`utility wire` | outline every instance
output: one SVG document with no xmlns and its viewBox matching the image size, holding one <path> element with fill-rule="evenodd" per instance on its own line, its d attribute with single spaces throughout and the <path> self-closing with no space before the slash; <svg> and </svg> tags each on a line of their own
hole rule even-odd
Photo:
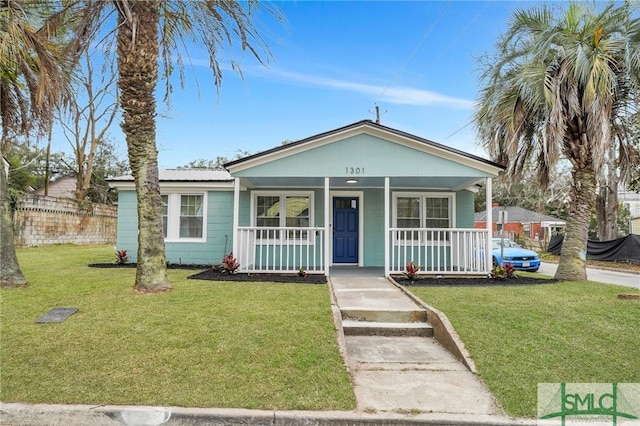
<svg viewBox="0 0 640 426">
<path fill-rule="evenodd" d="M 473 120 L 468 121 L 466 124 L 449 135 L 439 141 L 443 142 L 461 131 L 473 123 Z"/>
<path fill-rule="evenodd" d="M 428 29 L 423 37 L 418 44 L 411 53 L 408 58 L 396 72 L 391 81 L 387 85 L 382 92 L 378 97 L 375 102 L 376 103 L 382 98 L 391 85 L 395 83 L 395 81 L 403 70 L 419 51 L 422 47 L 433 30 L 444 15 L 446 11 L 454 0 L 450 0 L 442 10 L 439 15 L 436 19 Z"/>
</svg>

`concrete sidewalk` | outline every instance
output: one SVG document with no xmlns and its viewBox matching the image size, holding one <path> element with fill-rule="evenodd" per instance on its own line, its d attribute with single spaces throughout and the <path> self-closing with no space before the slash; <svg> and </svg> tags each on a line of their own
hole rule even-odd
<svg viewBox="0 0 640 426">
<path fill-rule="evenodd" d="M 480 416 L 495 416 L 496 420 L 505 420 L 492 395 L 478 377 L 434 339 L 428 323 L 426 310 L 417 304 L 396 286 L 383 277 L 366 276 L 362 277 L 342 276 L 338 273 L 331 276 L 330 284 L 340 316 L 341 323 L 338 327 L 344 336 L 344 351 L 353 381 L 359 411 L 386 413 L 435 413 Z M 414 331 L 420 327 L 420 334 Z"/>
</svg>

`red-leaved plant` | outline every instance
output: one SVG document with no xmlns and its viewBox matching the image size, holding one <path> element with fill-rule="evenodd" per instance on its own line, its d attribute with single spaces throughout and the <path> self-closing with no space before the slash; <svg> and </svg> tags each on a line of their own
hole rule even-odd
<svg viewBox="0 0 640 426">
<path fill-rule="evenodd" d="M 499 265 L 494 266 L 490 274 L 489 273 L 489 278 L 494 280 L 513 279 L 517 278 L 514 267 L 511 263 L 506 263 L 501 266 Z"/>
<path fill-rule="evenodd" d="M 232 274 L 240 267 L 240 265 L 237 261 L 235 257 L 233 257 L 233 253 L 229 253 L 224 257 L 221 265 L 220 266 L 220 270 L 227 273 Z"/>
<path fill-rule="evenodd" d="M 418 280 L 419 278 L 419 274 L 420 266 L 417 265 L 412 261 L 406 264 L 404 275 L 412 281 Z"/>
<path fill-rule="evenodd" d="M 115 255 L 116 260 L 116 264 L 123 265 L 127 263 L 129 259 L 128 257 L 127 250 L 116 250 Z"/>
</svg>

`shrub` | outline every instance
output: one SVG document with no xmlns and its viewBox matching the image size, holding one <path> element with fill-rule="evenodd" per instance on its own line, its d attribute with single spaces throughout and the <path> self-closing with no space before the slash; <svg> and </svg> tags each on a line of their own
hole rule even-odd
<svg viewBox="0 0 640 426">
<path fill-rule="evenodd" d="M 501 266 L 499 265 L 494 266 L 488 278 L 496 280 L 509 279 L 517 278 L 513 265 L 509 263 L 507 263 Z"/>
<path fill-rule="evenodd" d="M 129 259 L 127 252 L 127 250 L 116 250 L 115 254 L 115 258 L 116 264 L 123 265 L 127 263 L 128 263 Z"/>
<path fill-rule="evenodd" d="M 298 275 L 301 277 L 306 277 L 307 273 L 306 270 L 302 267 L 300 267 L 298 271 Z"/>
<path fill-rule="evenodd" d="M 233 255 L 233 253 L 229 253 L 224 257 L 221 265 L 220 266 L 220 270 L 224 272 L 232 274 L 233 273 L 241 266 Z"/>
<path fill-rule="evenodd" d="M 416 265 L 412 260 L 411 262 L 407 263 L 404 274 L 407 278 L 413 281 L 418 280 L 419 278 L 419 274 L 420 266 Z"/>
</svg>

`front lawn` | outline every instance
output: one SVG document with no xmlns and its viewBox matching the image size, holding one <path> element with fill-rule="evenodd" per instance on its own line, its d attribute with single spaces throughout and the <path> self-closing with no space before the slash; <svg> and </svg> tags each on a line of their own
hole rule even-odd
<svg viewBox="0 0 640 426">
<path fill-rule="evenodd" d="M 196 271 L 168 270 L 174 292 L 144 296 L 132 291 L 135 270 L 130 268 L 116 269 L 90 268 L 86 264 L 114 261 L 113 247 L 62 245 L 19 250 L 18 255 L 29 286 L 22 289 L 1 290 L 0 400 L 7 402 L 110 404 L 310 410 L 350 410 L 355 408 L 355 398 L 336 341 L 327 285 L 215 282 L 186 279 Z M 80 310 L 64 322 L 57 324 L 36 324 L 35 320 L 53 307 L 76 307 Z"/>
<path fill-rule="evenodd" d="M 640 300 L 621 300 L 616 297 L 621 293 L 634 293 L 634 289 L 591 282 L 564 282 L 555 284 L 499 287 L 430 287 L 409 289 L 427 303 L 444 312 L 451 321 L 467 347 L 484 381 L 510 415 L 518 417 L 537 417 L 537 384 L 547 382 L 585 383 L 640 382 Z"/>
</svg>

